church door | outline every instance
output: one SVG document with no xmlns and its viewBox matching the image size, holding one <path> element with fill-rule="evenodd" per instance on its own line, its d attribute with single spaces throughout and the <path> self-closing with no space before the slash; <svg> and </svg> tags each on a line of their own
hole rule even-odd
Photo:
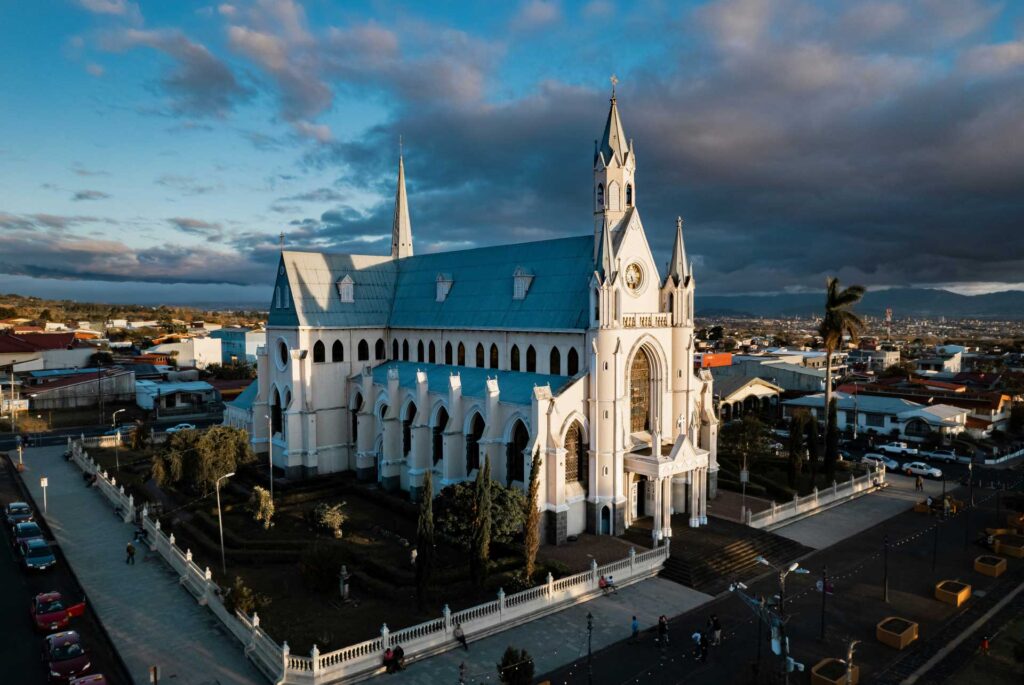
<svg viewBox="0 0 1024 685">
<path fill-rule="evenodd" d="M 641 349 L 636 355 L 631 365 L 630 372 L 630 429 L 632 433 L 650 431 L 650 397 L 651 375 L 650 363 L 647 353 Z"/>
</svg>

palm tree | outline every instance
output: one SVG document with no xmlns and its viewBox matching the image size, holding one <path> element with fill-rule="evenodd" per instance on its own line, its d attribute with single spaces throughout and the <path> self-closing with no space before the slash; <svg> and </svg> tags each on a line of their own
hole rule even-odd
<svg viewBox="0 0 1024 685">
<path fill-rule="evenodd" d="M 840 289 L 838 278 L 831 277 L 827 278 L 827 290 L 824 316 L 819 326 L 818 331 L 823 340 L 826 353 L 825 397 L 824 412 L 826 416 L 826 432 L 837 429 L 828 418 L 832 399 L 832 356 L 841 343 L 845 333 L 854 338 L 864 327 L 863 321 L 851 311 L 851 307 L 862 299 L 866 289 L 862 286 L 855 285 Z"/>
</svg>

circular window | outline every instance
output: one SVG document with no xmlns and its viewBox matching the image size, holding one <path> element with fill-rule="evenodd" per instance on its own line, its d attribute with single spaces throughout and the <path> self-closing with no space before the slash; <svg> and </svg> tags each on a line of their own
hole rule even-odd
<svg viewBox="0 0 1024 685">
<path fill-rule="evenodd" d="M 283 340 L 278 343 L 279 357 L 280 363 L 282 367 L 287 365 L 289 356 L 287 344 Z"/>
<path fill-rule="evenodd" d="M 638 293 L 644 284 L 644 272 L 640 264 L 635 262 L 628 265 L 625 271 L 625 282 L 630 291 L 634 293 Z"/>
</svg>

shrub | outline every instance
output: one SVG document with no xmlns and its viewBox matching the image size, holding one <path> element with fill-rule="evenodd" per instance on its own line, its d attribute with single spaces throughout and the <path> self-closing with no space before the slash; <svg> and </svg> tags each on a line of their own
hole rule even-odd
<svg viewBox="0 0 1024 685">
<path fill-rule="evenodd" d="M 509 646 L 505 651 L 501 660 L 497 667 L 499 681 L 508 685 L 528 685 L 533 682 L 534 672 L 534 663 L 532 658 L 526 650 L 522 650 Z"/>
<path fill-rule="evenodd" d="M 321 503 L 314 508 L 314 521 L 318 526 L 331 532 L 335 538 L 342 538 L 342 526 L 347 519 L 347 515 L 342 510 L 344 503 L 332 505 Z"/>
<path fill-rule="evenodd" d="M 269 605 L 271 600 L 267 597 L 254 591 L 245 584 L 241 577 L 235 576 L 234 580 L 225 597 L 225 606 L 232 611 L 240 611 L 250 616 L 255 612 Z"/>
<path fill-rule="evenodd" d="M 471 550 L 474 524 L 476 520 L 474 482 L 465 482 L 446 486 L 435 499 L 434 514 L 435 524 L 438 534 L 448 542 L 466 551 Z M 523 528 L 526 499 L 522 491 L 514 487 L 508 488 L 493 480 L 490 484 L 491 514 L 490 542 L 502 545 L 512 544 Z"/>
<path fill-rule="evenodd" d="M 275 513 L 275 506 L 269 491 L 259 486 L 255 486 L 252 491 L 248 506 L 250 511 L 253 515 L 254 520 L 263 524 L 264 529 L 269 529 L 272 525 L 272 519 Z"/>
</svg>

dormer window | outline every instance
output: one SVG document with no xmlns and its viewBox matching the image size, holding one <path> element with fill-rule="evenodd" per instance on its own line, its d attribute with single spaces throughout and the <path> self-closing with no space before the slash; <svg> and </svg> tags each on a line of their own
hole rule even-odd
<svg viewBox="0 0 1024 685">
<path fill-rule="evenodd" d="M 441 303 L 445 301 L 451 289 L 452 283 L 452 278 L 450 274 L 444 273 L 438 273 L 436 280 L 436 301 Z"/>
<path fill-rule="evenodd" d="M 345 303 L 354 303 L 354 283 L 350 275 L 346 275 L 337 281 L 336 285 L 340 302 Z"/>
<path fill-rule="evenodd" d="M 513 299 L 518 300 L 523 300 L 526 296 L 533 278 L 532 274 L 530 274 L 525 270 L 518 266 L 514 273 L 514 280 Z"/>
</svg>

